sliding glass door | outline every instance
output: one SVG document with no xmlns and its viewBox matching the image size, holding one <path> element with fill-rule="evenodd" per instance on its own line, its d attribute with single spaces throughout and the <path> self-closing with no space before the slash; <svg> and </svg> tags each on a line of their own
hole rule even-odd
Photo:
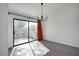
<svg viewBox="0 0 79 59">
<path fill-rule="evenodd" d="M 32 41 L 37 39 L 37 23 L 35 22 L 29 22 L 29 41 Z"/>
<path fill-rule="evenodd" d="M 24 44 L 30 42 L 31 42 L 37 39 L 37 24 L 38 23 L 29 21 L 18 19 L 14 19 L 13 24 L 13 46 Z"/>
<path fill-rule="evenodd" d="M 22 44 L 23 43 L 28 42 L 28 22 L 27 21 L 15 20 L 14 21 L 14 32 L 15 30 L 14 37 L 14 45 Z"/>
</svg>

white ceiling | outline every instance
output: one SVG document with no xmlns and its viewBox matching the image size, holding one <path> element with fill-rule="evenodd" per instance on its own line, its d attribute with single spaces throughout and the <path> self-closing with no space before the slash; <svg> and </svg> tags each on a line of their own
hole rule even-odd
<svg viewBox="0 0 79 59">
<path fill-rule="evenodd" d="M 9 3 L 8 6 L 9 11 L 15 12 L 21 14 L 31 16 L 38 17 L 36 16 L 41 16 L 41 4 L 39 3 Z M 43 7 L 44 5 L 44 11 L 43 9 L 44 13 L 42 13 L 46 16 L 50 15 L 52 13 L 60 7 L 64 7 L 62 6 L 66 4 L 58 3 L 44 3 Z"/>
</svg>

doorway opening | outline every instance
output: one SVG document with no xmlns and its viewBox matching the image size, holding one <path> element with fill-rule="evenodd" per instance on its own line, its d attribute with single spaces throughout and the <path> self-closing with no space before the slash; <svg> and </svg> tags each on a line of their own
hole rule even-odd
<svg viewBox="0 0 79 59">
<path fill-rule="evenodd" d="M 27 43 L 32 42 L 37 40 L 37 22 L 25 20 L 14 18 L 13 21 L 13 47 L 16 46 L 21 45 Z"/>
</svg>

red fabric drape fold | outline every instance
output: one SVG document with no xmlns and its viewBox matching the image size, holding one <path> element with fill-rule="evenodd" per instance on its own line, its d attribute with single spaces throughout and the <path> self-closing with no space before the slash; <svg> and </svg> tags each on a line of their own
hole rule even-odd
<svg viewBox="0 0 79 59">
<path fill-rule="evenodd" d="M 38 41 L 42 41 L 43 40 L 42 29 L 41 20 L 38 20 L 37 23 L 38 23 L 37 26 L 37 33 Z"/>
</svg>

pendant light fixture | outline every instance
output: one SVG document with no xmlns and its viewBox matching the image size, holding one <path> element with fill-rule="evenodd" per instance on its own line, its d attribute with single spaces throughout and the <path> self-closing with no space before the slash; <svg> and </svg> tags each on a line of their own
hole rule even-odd
<svg viewBox="0 0 79 59">
<path fill-rule="evenodd" d="M 43 11 L 44 11 L 43 8 L 43 3 L 41 3 L 41 19 L 42 21 L 46 21 L 48 17 L 46 16 L 44 16 Z"/>
</svg>

